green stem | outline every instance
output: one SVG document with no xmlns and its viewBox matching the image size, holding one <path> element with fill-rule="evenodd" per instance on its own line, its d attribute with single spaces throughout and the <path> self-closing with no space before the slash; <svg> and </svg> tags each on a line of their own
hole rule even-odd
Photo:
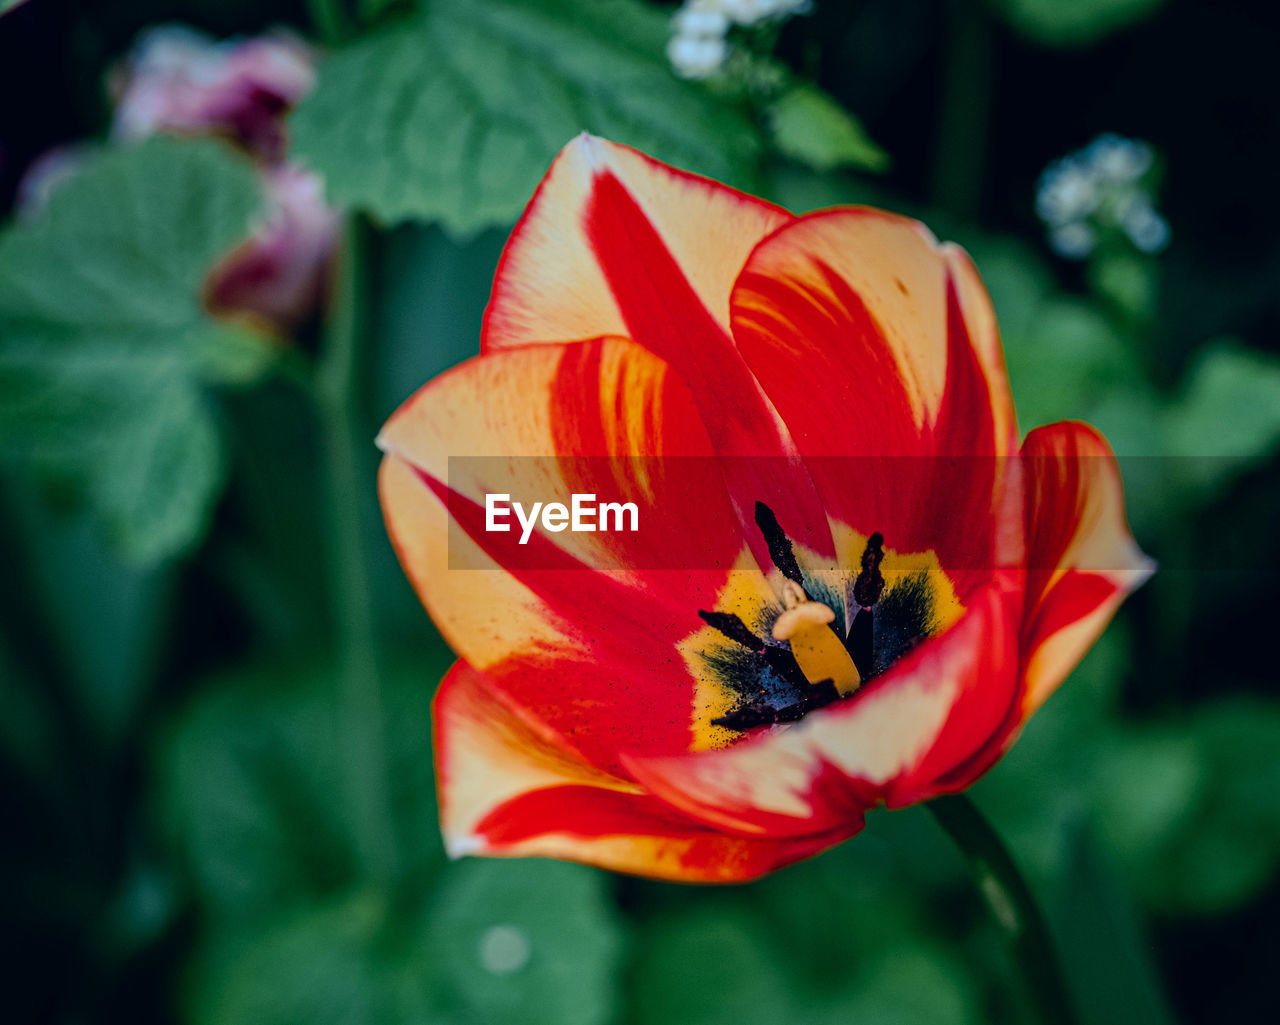
<svg viewBox="0 0 1280 1025">
<path fill-rule="evenodd" d="M 1045 920 L 1029 888 L 1001 839 L 971 799 L 962 794 L 935 799 L 926 805 L 966 858 L 977 886 L 994 919 L 1007 939 L 1044 1025 L 1074 1025 L 1076 1017 Z"/>
<path fill-rule="evenodd" d="M 356 376 L 363 309 L 365 231 L 354 215 L 348 214 L 332 300 L 317 367 L 314 394 L 322 426 L 326 472 L 329 488 L 325 510 L 340 694 L 345 796 L 362 863 L 377 877 L 385 878 L 393 869 L 393 835 L 386 783 L 388 765 L 385 755 L 384 714 L 370 586 L 362 542 L 361 509 L 370 487 L 361 470 L 364 435 L 357 435 Z"/>
<path fill-rule="evenodd" d="M 987 16 L 978 0 L 949 0 L 937 145 L 934 167 L 933 202 L 944 210 L 966 220 L 976 220 L 982 196 L 985 151 L 992 82 L 992 38 Z"/>
</svg>

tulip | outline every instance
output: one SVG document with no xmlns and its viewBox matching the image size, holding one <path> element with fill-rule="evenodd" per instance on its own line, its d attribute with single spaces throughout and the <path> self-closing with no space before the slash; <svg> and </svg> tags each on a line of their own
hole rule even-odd
<svg viewBox="0 0 1280 1025">
<path fill-rule="evenodd" d="M 551 856 L 662 879 L 728 882 L 753 878 L 853 837 L 872 808 L 905 806 L 962 790 L 993 765 L 1151 569 L 1126 527 L 1120 474 L 1104 438 L 1084 423 L 1055 423 L 1020 438 L 991 302 L 970 259 L 911 219 L 859 206 L 801 216 L 585 134 L 559 154 L 505 247 L 483 324 L 480 355 L 428 382 L 391 417 L 381 434 L 380 496 L 390 537 L 417 593 L 458 658 L 434 698 L 435 748 L 443 835 L 451 855 Z M 563 502 L 582 492 L 638 507 L 637 533 L 534 530 L 531 537 L 484 529 L 487 495 Z"/>
</svg>

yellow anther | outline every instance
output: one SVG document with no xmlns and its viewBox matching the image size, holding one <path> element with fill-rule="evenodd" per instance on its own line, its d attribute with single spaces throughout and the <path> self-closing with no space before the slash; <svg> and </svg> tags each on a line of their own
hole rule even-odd
<svg viewBox="0 0 1280 1025">
<path fill-rule="evenodd" d="M 794 581 L 788 579 L 783 582 L 780 595 L 784 609 L 790 610 L 810 601 L 808 596 L 802 587 Z"/>
<path fill-rule="evenodd" d="M 774 640 L 787 641 L 807 625 L 825 626 L 834 621 L 835 614 L 829 607 L 821 603 L 812 601 L 802 601 L 798 603 L 788 604 L 785 611 L 776 619 L 772 629 Z M 784 601 L 786 596 L 784 588 Z"/>
<path fill-rule="evenodd" d="M 788 607 L 773 624 L 772 635 L 775 640 L 789 642 L 791 651 L 800 669 L 811 684 L 830 679 L 842 697 L 851 693 L 860 685 L 860 675 L 848 651 L 829 625 L 835 618 L 835 613 L 825 604 L 806 600 Z"/>
</svg>

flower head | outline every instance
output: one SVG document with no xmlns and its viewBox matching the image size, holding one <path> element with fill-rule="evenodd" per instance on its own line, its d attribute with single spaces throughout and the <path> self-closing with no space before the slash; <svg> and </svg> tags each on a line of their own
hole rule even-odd
<svg viewBox="0 0 1280 1025">
<path fill-rule="evenodd" d="M 732 52 L 727 36 L 732 26 L 752 26 L 770 20 L 779 21 L 810 11 L 810 0 L 686 0 L 673 16 L 671 23 L 673 34 L 668 44 L 667 55 L 675 71 L 682 77 L 693 79 L 708 78 L 722 68 Z"/>
<path fill-rule="evenodd" d="M 1119 234 L 1142 253 L 1158 253 L 1169 243 L 1170 226 L 1154 207 L 1154 187 L 1149 179 L 1155 160 L 1151 145 L 1105 132 L 1085 147 L 1054 162 L 1041 174 L 1036 197 L 1036 211 L 1048 229 L 1051 246 L 1059 255 L 1071 259 L 1084 259 L 1092 254 L 1101 236 Z"/>
<path fill-rule="evenodd" d="M 559 155 L 506 246 L 484 323 L 480 356 L 429 382 L 386 423 L 380 491 L 388 528 L 410 580 L 458 657 L 434 705 L 442 825 L 451 854 L 550 855 L 663 878 L 721 881 L 748 879 L 852 837 L 877 805 L 901 806 L 965 787 L 991 766 L 1096 637 L 1125 595 L 1151 571 L 1126 527 L 1119 474 L 1105 440 L 1083 423 L 1056 423 L 1019 438 L 994 317 L 979 276 L 964 253 L 905 217 L 859 207 L 800 216 L 586 135 Z M 568 532 L 544 519 L 522 546 L 519 533 L 489 530 L 487 495 L 565 502 L 585 493 L 637 507 L 638 533 Z"/>
<path fill-rule="evenodd" d="M 323 183 L 314 173 L 287 161 L 286 113 L 314 86 L 314 56 L 302 40 L 283 32 L 220 43 L 192 29 L 170 24 L 151 30 L 141 38 L 116 78 L 117 103 L 112 132 L 119 141 L 133 141 L 162 132 L 221 135 L 254 156 L 262 171 L 264 215 L 252 236 L 221 260 L 211 272 L 205 287 L 209 305 L 218 314 L 250 317 L 269 328 L 290 331 L 314 313 L 322 297 L 338 233 L 339 214 L 325 202 Z"/>
<path fill-rule="evenodd" d="M 118 101 L 112 132 L 121 140 L 139 140 L 163 131 L 226 135 L 266 161 L 277 162 L 285 155 L 284 113 L 313 88 L 315 74 L 312 54 L 301 40 L 284 33 L 218 43 L 201 33 L 175 24 L 152 29 L 139 40 L 117 81 Z"/>
</svg>

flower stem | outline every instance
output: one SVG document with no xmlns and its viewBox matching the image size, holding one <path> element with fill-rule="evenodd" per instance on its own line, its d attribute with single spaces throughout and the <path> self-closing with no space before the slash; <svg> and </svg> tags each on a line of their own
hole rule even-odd
<svg viewBox="0 0 1280 1025">
<path fill-rule="evenodd" d="M 988 14 L 976 0 L 950 0 L 947 6 L 948 15 L 933 186 L 933 203 L 954 215 L 970 221 L 977 218 L 982 197 L 983 172 L 993 72 L 991 64 L 993 47 Z"/>
<path fill-rule="evenodd" d="M 347 216 L 332 300 L 316 372 L 314 394 L 322 428 L 328 493 L 325 506 L 332 609 L 336 638 L 345 797 L 361 862 L 375 877 L 385 878 L 393 871 L 393 835 L 386 781 L 388 767 L 385 755 L 384 716 L 370 586 L 361 538 L 361 509 L 369 489 L 361 469 L 361 438 L 357 438 L 356 375 L 363 308 L 365 229 L 354 215 Z"/>
<path fill-rule="evenodd" d="M 963 794 L 936 798 L 926 806 L 963 854 L 968 863 L 975 882 L 994 919 L 1007 939 L 1044 1025 L 1075 1025 L 1076 1016 L 1045 920 L 1026 882 L 999 836 L 971 799 Z"/>
</svg>

